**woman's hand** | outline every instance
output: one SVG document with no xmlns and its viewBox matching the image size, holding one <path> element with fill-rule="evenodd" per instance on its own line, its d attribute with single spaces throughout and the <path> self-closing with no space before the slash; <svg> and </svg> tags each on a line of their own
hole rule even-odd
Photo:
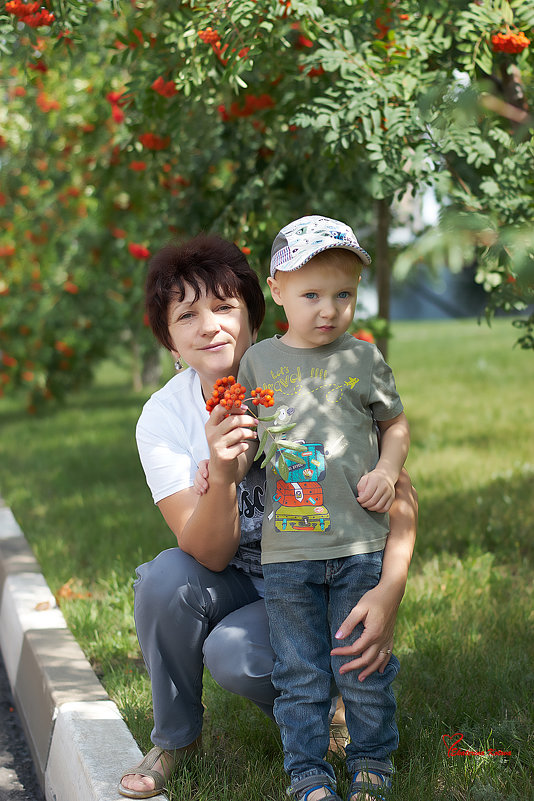
<svg viewBox="0 0 534 801">
<path fill-rule="evenodd" d="M 345 673 L 352 670 L 361 669 L 358 679 L 362 681 L 376 670 L 382 674 L 388 663 L 393 646 L 393 637 L 397 613 L 401 598 L 394 592 L 380 584 L 366 592 L 341 625 L 335 637 L 341 640 L 348 637 L 358 623 L 363 623 L 364 630 L 358 639 L 350 646 L 341 646 L 332 650 L 330 654 L 339 655 L 354 655 L 354 659 L 344 664 L 340 669 L 340 673 Z"/>
<path fill-rule="evenodd" d="M 383 555 L 381 579 L 377 586 L 366 592 L 339 628 L 338 639 L 342 640 L 350 634 L 358 623 L 363 623 L 364 630 L 358 639 L 350 646 L 343 646 L 331 650 L 333 654 L 354 656 L 355 658 L 342 666 L 339 671 L 343 673 L 351 670 L 362 669 L 358 679 L 362 681 L 376 670 L 383 672 L 389 661 L 393 643 L 393 637 L 398 608 L 404 594 L 408 572 L 416 536 L 418 505 L 417 493 L 413 487 L 408 473 L 403 469 L 395 486 L 395 500 L 390 510 L 390 529 Z"/>
<path fill-rule="evenodd" d="M 246 406 L 234 410 L 230 415 L 222 405 L 217 405 L 213 410 L 205 426 L 207 440 L 210 452 L 209 469 L 209 481 L 211 486 L 215 481 L 232 482 L 238 482 L 240 475 L 240 457 L 246 453 L 251 443 L 257 441 L 257 435 L 256 431 L 257 419 L 250 415 Z"/>
</svg>

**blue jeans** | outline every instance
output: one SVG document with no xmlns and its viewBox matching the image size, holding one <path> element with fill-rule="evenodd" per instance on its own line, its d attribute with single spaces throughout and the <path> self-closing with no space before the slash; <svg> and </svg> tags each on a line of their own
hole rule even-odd
<svg viewBox="0 0 534 801">
<path fill-rule="evenodd" d="M 375 672 L 362 682 L 358 681 L 358 670 L 339 675 L 339 667 L 353 657 L 330 655 L 331 649 L 340 645 L 351 645 L 363 631 L 362 623 L 342 642 L 335 639 L 335 634 L 344 620 L 366 591 L 376 586 L 381 576 L 382 550 L 338 559 L 264 564 L 265 600 L 269 620 L 271 643 L 277 656 L 271 680 L 279 694 L 274 703 L 274 714 L 280 729 L 284 753 L 284 768 L 290 777 L 293 791 L 325 781 L 335 787 L 335 773 L 324 758 L 329 745 L 328 713 L 330 706 L 330 687 L 333 676 L 344 702 L 350 742 L 346 749 L 347 769 L 352 775 L 365 766 L 392 773 L 390 754 L 398 747 L 398 732 L 395 722 L 396 705 L 391 685 L 399 669 L 398 659 L 392 656 L 383 674 Z"/>
</svg>

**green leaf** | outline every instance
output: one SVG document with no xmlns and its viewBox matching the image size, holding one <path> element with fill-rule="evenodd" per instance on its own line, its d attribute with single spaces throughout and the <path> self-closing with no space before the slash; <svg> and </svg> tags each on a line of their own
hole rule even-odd
<svg viewBox="0 0 534 801">
<path fill-rule="evenodd" d="M 304 465 L 306 464 L 306 460 L 294 453 L 290 451 L 284 451 L 284 458 L 290 461 L 295 463 Z"/>
<path fill-rule="evenodd" d="M 271 461 L 275 454 L 277 450 L 277 443 L 273 442 L 260 465 L 260 467 L 264 467 Z"/>
<path fill-rule="evenodd" d="M 294 442 L 287 440 L 282 440 L 280 445 L 291 450 L 302 452 L 306 451 L 309 447 L 300 443 Z"/>
<path fill-rule="evenodd" d="M 287 482 L 289 475 L 289 468 L 286 461 L 284 457 L 280 454 L 277 467 L 278 472 L 283 481 Z"/>
<path fill-rule="evenodd" d="M 503 18 L 507 25 L 512 25 L 514 21 L 514 17 L 512 9 L 508 1 L 503 0 L 501 7 L 501 11 Z"/>
<path fill-rule="evenodd" d="M 270 433 L 277 434 L 277 433 L 281 434 L 293 429 L 296 425 L 296 423 L 290 423 L 285 425 L 279 426 L 271 426 L 267 429 Z"/>
<path fill-rule="evenodd" d="M 269 435 L 268 429 L 265 429 L 263 433 L 259 443 L 257 452 L 255 456 L 254 461 L 260 458 L 263 453 L 267 439 Z"/>
</svg>

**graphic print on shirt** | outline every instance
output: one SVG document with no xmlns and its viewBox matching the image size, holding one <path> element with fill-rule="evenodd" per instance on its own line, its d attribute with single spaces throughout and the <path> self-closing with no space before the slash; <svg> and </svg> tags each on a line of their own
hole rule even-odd
<svg viewBox="0 0 534 801">
<path fill-rule="evenodd" d="M 275 476 L 276 486 L 273 493 L 274 509 L 270 517 L 276 530 L 282 533 L 298 532 L 333 533 L 331 517 L 322 484 L 326 475 L 326 456 L 330 457 L 347 443 L 343 434 L 339 432 L 327 447 L 326 442 L 309 441 L 295 437 L 289 431 L 276 440 L 276 449 L 270 460 L 270 466 Z M 332 374 L 324 367 L 324 361 L 322 366 L 316 365 L 310 366 L 282 364 L 278 367 L 270 370 L 271 381 L 264 383 L 263 388 L 273 389 L 275 393 L 276 409 L 274 416 L 273 428 L 299 422 L 296 418 L 304 413 L 302 405 L 311 395 L 324 411 L 336 406 L 346 394 L 359 393 L 361 380 L 351 372 L 342 377 L 334 370 Z M 284 438 L 304 446 L 305 450 L 298 450 L 298 461 L 292 457 L 291 449 L 282 447 Z M 327 413 L 332 420 L 332 412 Z"/>
<path fill-rule="evenodd" d="M 326 369 L 312 367 L 307 381 L 300 366 L 292 369 L 283 364 L 278 371 L 271 370 L 272 381 L 263 384 L 263 389 L 273 389 L 275 393 L 283 395 L 289 403 L 294 397 L 304 394 L 322 394 L 325 403 L 334 404 L 340 401 L 344 392 L 354 389 L 361 379 L 351 376 L 347 376 L 346 380 L 341 383 L 331 380 Z M 314 382 L 310 385 L 310 378 Z"/>
<path fill-rule="evenodd" d="M 280 505 L 275 512 L 275 529 L 284 532 L 299 531 L 326 532 L 330 527 L 330 515 L 323 503 L 323 490 L 320 482 L 324 479 L 326 472 L 326 465 L 323 445 L 319 443 L 302 443 L 307 447 L 305 451 L 299 453 L 305 464 L 289 464 L 289 481 L 277 480 L 275 493 L 273 497 Z M 275 462 L 275 471 L 279 456 Z"/>
</svg>

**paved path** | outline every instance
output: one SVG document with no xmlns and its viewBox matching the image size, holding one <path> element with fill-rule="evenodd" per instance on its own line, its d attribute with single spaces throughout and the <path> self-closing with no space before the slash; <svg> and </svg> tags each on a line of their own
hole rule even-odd
<svg viewBox="0 0 534 801">
<path fill-rule="evenodd" d="M 0 655 L 0 801 L 43 801 L 43 796 L 39 784 L 32 759 L 13 700 L 3 661 Z"/>
<path fill-rule="evenodd" d="M 30 785 L 24 766 L 28 762 L 12 748 L 16 739 L 14 724 L 15 717 L 13 699 L 24 726 L 38 781 L 48 801 L 118 801 L 117 776 L 120 766 L 138 763 L 142 755 L 118 710 L 101 685 L 71 632 L 42 574 L 31 549 L 11 511 L 0 498 L 0 649 L 5 667 L 4 690 L 0 692 L 0 801 L 41 801 L 42 796 L 29 795 Z M 164 795 L 158 795 L 154 801 L 163 801 Z"/>
</svg>

